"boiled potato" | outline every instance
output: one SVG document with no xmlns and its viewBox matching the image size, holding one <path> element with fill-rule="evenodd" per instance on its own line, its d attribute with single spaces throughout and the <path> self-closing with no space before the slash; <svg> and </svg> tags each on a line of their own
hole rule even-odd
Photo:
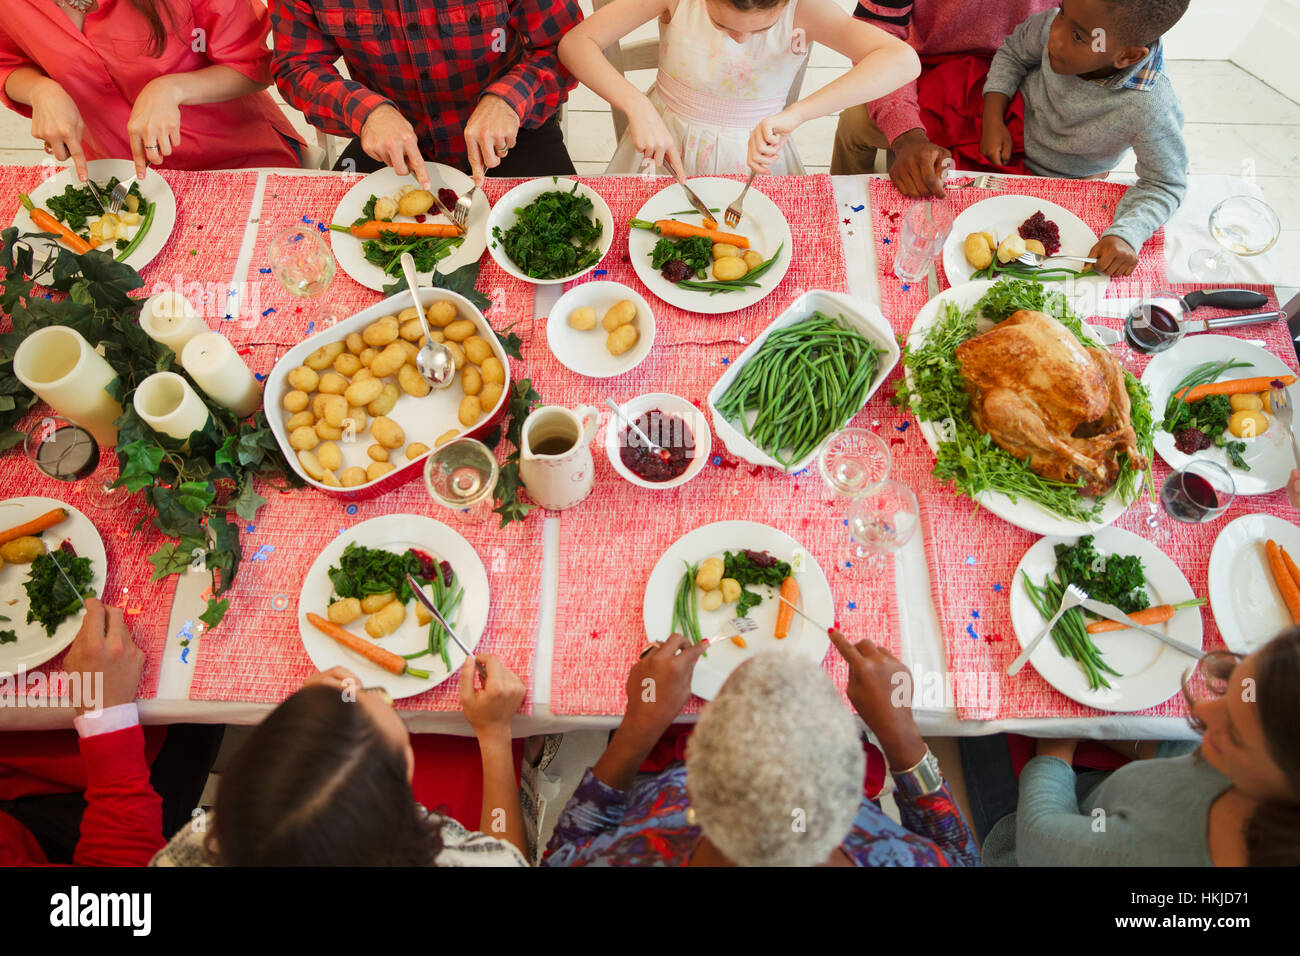
<svg viewBox="0 0 1300 956">
<path fill-rule="evenodd" d="M 713 267 L 713 274 L 715 279 L 725 281 L 739 279 L 748 271 L 743 258 L 733 257 L 727 257 L 715 260 Z"/>
<path fill-rule="evenodd" d="M 343 351 L 345 346 L 343 342 L 335 342 L 320 347 L 310 353 L 304 363 L 309 368 L 319 372 L 331 366 L 335 358 Z"/>
<path fill-rule="evenodd" d="M 752 271 L 762 265 L 765 260 L 761 253 L 751 249 L 746 251 L 742 257 L 748 271 Z"/>
<path fill-rule="evenodd" d="M 302 390 L 297 389 L 286 392 L 282 400 L 282 404 L 286 410 L 292 413 L 297 413 L 302 411 L 308 407 L 310 399 L 307 393 Z"/>
<path fill-rule="evenodd" d="M 346 390 L 343 395 L 348 406 L 354 407 L 365 406 L 380 396 L 384 391 L 384 384 L 377 376 L 362 381 L 352 383 Z"/>
<path fill-rule="evenodd" d="M 330 395 L 341 395 L 345 393 L 350 384 L 347 378 L 334 371 L 330 371 L 321 376 L 317 389 L 320 393 Z"/>
<path fill-rule="evenodd" d="M 723 578 L 720 583 L 720 589 L 725 603 L 735 603 L 739 598 L 742 590 L 741 586 L 737 580 L 732 578 Z"/>
<path fill-rule="evenodd" d="M 320 418 L 330 425 L 336 428 L 344 428 L 344 421 L 347 417 L 348 403 L 344 395 L 326 395 L 321 403 Z"/>
<path fill-rule="evenodd" d="M 327 400 L 331 397 L 322 393 L 318 393 L 311 398 L 311 412 L 316 419 L 323 418 Z"/>
<path fill-rule="evenodd" d="M 365 351 L 366 346 L 360 332 L 353 332 L 348 335 L 345 341 L 346 348 L 351 353 L 359 356 Z"/>
<path fill-rule="evenodd" d="M 382 638 L 396 631 L 404 621 L 406 614 L 405 605 L 400 602 L 394 600 L 379 611 L 370 615 L 365 624 L 365 631 L 373 638 Z"/>
<path fill-rule="evenodd" d="M 343 431 L 341 427 L 336 426 L 329 424 L 326 420 L 322 419 L 315 423 L 314 429 L 319 438 L 323 441 L 337 441 L 341 439 L 343 435 Z"/>
<path fill-rule="evenodd" d="M 628 324 L 618 327 L 607 336 L 606 347 L 610 354 L 615 356 L 623 354 L 632 348 L 639 339 L 639 333 L 635 325 Z"/>
<path fill-rule="evenodd" d="M 290 447 L 298 451 L 315 449 L 319 443 L 319 437 L 314 429 L 309 426 L 301 426 L 289 434 Z"/>
<path fill-rule="evenodd" d="M 440 447 L 444 444 L 456 438 L 460 435 L 460 431 L 456 429 L 450 429 L 443 433 L 435 439 L 435 447 Z"/>
<path fill-rule="evenodd" d="M 715 260 L 723 258 L 739 258 L 743 257 L 743 250 L 739 247 L 732 244 L 724 243 L 714 243 L 712 247 L 712 258 Z"/>
<path fill-rule="evenodd" d="M 479 394 L 482 388 L 483 382 L 481 374 L 476 368 L 469 366 L 462 371 L 461 378 L 462 386 L 463 390 L 466 395 L 475 395 Z"/>
<path fill-rule="evenodd" d="M 344 598 L 330 604 L 327 611 L 327 616 L 330 621 L 345 627 L 362 615 L 361 602 L 355 598 Z"/>
<path fill-rule="evenodd" d="M 366 473 L 368 481 L 374 481 L 393 471 L 395 466 L 387 462 L 374 461 L 369 464 L 366 469 Z"/>
<path fill-rule="evenodd" d="M 405 354 L 407 363 L 413 364 L 416 360 L 419 350 L 418 346 L 413 342 L 403 340 L 399 340 L 396 344 L 402 349 Z"/>
<path fill-rule="evenodd" d="M 384 378 L 395 374 L 399 368 L 407 362 L 407 353 L 398 343 L 392 343 L 384 349 L 368 368 L 376 378 Z"/>
<path fill-rule="evenodd" d="M 323 481 L 325 470 L 312 450 L 300 450 L 298 453 L 298 459 L 305 473 L 314 480 L 319 481 Z"/>
<path fill-rule="evenodd" d="M 452 355 L 455 369 L 459 371 L 463 368 L 466 363 L 467 357 L 462 345 L 458 342 L 449 340 L 443 343 Z"/>
<path fill-rule="evenodd" d="M 607 332 L 611 332 L 620 327 L 634 322 L 637 316 L 637 308 L 635 303 L 629 300 L 622 300 L 614 305 L 607 311 L 602 319 L 602 328 Z"/>
<path fill-rule="evenodd" d="M 0 546 L 0 556 L 6 564 L 28 564 L 41 554 L 45 553 L 45 547 L 41 538 L 34 536 L 24 536 L 9 541 Z"/>
<path fill-rule="evenodd" d="M 1026 251 L 1033 252 L 1041 256 L 1046 256 L 1046 251 L 1045 247 L 1038 239 L 1026 239 L 1025 242 Z"/>
<path fill-rule="evenodd" d="M 404 322 L 401 326 L 399 332 L 401 339 L 411 342 L 419 342 L 424 335 L 423 326 L 418 316 L 416 316 Z M 415 312 L 413 308 L 405 311 Z"/>
<path fill-rule="evenodd" d="M 397 319 L 393 316 L 384 316 L 367 326 L 362 332 L 362 338 L 367 345 L 377 348 L 381 348 L 390 344 L 398 338 L 400 330 Z"/>
<path fill-rule="evenodd" d="M 358 382 L 376 378 L 369 367 L 361 367 L 352 377 L 352 383 L 355 384 Z"/>
<path fill-rule="evenodd" d="M 491 357 L 484 360 L 481 364 L 481 375 L 485 384 L 491 383 L 504 385 L 505 379 L 504 367 L 500 360 L 495 357 Z"/>
<path fill-rule="evenodd" d="M 482 410 L 480 399 L 474 395 L 468 395 L 462 399 L 458 411 L 458 419 L 462 425 L 471 426 L 475 424 L 481 416 Z"/>
<path fill-rule="evenodd" d="M 286 381 L 291 388 L 304 391 L 309 393 L 316 390 L 320 377 L 317 371 L 304 365 L 290 371 L 286 377 Z"/>
<path fill-rule="evenodd" d="M 414 366 L 409 364 L 404 364 L 398 371 L 398 382 L 402 390 L 408 394 L 418 398 L 427 395 L 431 390 L 431 385 L 422 377 Z"/>
<path fill-rule="evenodd" d="M 999 244 L 994 230 L 985 230 L 976 234 L 983 237 L 987 243 L 990 250 L 995 252 Z"/>
<path fill-rule="evenodd" d="M 477 328 L 474 322 L 468 319 L 458 319 L 450 324 L 443 330 L 448 341 L 460 343 L 476 334 Z"/>
<path fill-rule="evenodd" d="M 342 487 L 340 480 L 334 472 L 329 470 L 325 470 L 320 481 L 325 485 L 329 487 Z"/>
<path fill-rule="evenodd" d="M 704 593 L 699 603 L 701 609 L 707 611 L 713 611 L 718 609 L 723 603 L 723 593 L 719 590 L 711 590 Z"/>
<path fill-rule="evenodd" d="M 378 612 L 388 605 L 396 600 L 396 594 L 392 591 L 369 595 L 361 599 L 361 608 L 364 613 L 371 614 Z"/>
<path fill-rule="evenodd" d="M 418 321 L 419 317 L 419 311 L 413 306 L 401 310 L 396 317 L 400 327 L 412 321 Z"/>
<path fill-rule="evenodd" d="M 367 419 L 367 414 L 365 409 L 358 407 L 353 407 L 349 406 L 347 414 L 344 420 L 343 428 L 351 427 L 354 433 L 363 431 L 366 427 Z"/>
<path fill-rule="evenodd" d="M 368 368 L 379 353 L 377 349 L 372 347 L 366 347 L 359 356 L 363 366 Z"/>
<path fill-rule="evenodd" d="M 373 213 L 376 220 L 391 221 L 398 213 L 398 203 L 390 197 L 378 197 L 373 207 Z"/>
<path fill-rule="evenodd" d="M 969 264 L 977 270 L 987 268 L 993 261 L 994 250 L 989 247 L 986 237 L 981 233 L 973 233 L 967 236 L 964 249 L 966 258 Z"/>
<path fill-rule="evenodd" d="M 413 217 L 425 214 L 434 206 L 434 196 L 429 190 L 418 189 L 410 192 L 400 198 L 397 204 L 397 208 L 400 215 Z"/>
<path fill-rule="evenodd" d="M 392 410 L 401 394 L 401 390 L 398 386 L 391 383 L 385 383 L 382 393 L 367 406 L 367 411 L 373 416 L 377 417 L 386 415 Z"/>
<path fill-rule="evenodd" d="M 362 364 L 359 357 L 349 352 L 342 352 L 335 360 L 333 364 L 334 370 L 340 374 L 349 377 L 354 375 L 363 368 Z"/>
<path fill-rule="evenodd" d="M 389 459 L 389 449 L 377 444 L 372 444 L 367 449 L 367 454 L 373 461 L 380 462 L 387 462 Z"/>
<path fill-rule="evenodd" d="M 368 479 L 365 470 L 358 466 L 353 466 L 344 470 L 340 475 L 340 481 L 343 487 L 355 487 L 366 483 Z"/>
<path fill-rule="evenodd" d="M 385 416 L 378 416 L 372 421 L 370 429 L 372 435 L 377 443 L 390 450 L 400 448 L 405 442 L 404 430 L 393 420 Z"/>
<path fill-rule="evenodd" d="M 462 344 L 469 362 L 478 365 L 493 355 L 492 346 L 484 339 L 476 334 L 464 340 Z"/>
<path fill-rule="evenodd" d="M 503 391 L 503 387 L 501 383 L 493 382 L 486 382 L 482 386 L 478 396 L 480 401 L 481 407 L 485 412 L 489 412 L 496 407 Z"/>
<path fill-rule="evenodd" d="M 315 422 L 315 417 L 310 410 L 304 410 L 293 414 L 286 422 L 285 425 L 286 430 L 291 433 L 297 428 L 305 426 L 312 427 Z"/>
<path fill-rule="evenodd" d="M 1230 396 L 1230 404 L 1233 411 L 1261 411 L 1266 407 L 1259 394 L 1252 393 L 1246 393 L 1244 394 L 1234 394 Z"/>
<path fill-rule="evenodd" d="M 705 562 L 698 570 L 695 582 L 698 587 L 707 592 L 715 591 L 719 588 L 723 573 L 721 565 L 715 565 Z"/>
<path fill-rule="evenodd" d="M 431 325 L 437 328 L 444 328 L 457 320 L 458 315 L 455 304 L 450 301 L 444 300 L 432 304 L 425 314 Z"/>
<path fill-rule="evenodd" d="M 595 328 L 598 320 L 594 309 L 585 305 L 572 311 L 567 318 L 567 324 L 576 330 L 585 331 Z"/>
<path fill-rule="evenodd" d="M 1013 233 L 1006 237 L 998 247 L 997 252 L 998 261 L 1005 264 L 1017 258 L 1026 251 L 1025 240 L 1017 233 Z"/>
<path fill-rule="evenodd" d="M 316 448 L 316 453 L 318 460 L 324 468 L 331 472 L 336 470 L 342 466 L 343 460 L 342 452 L 334 441 L 325 441 Z"/>
<path fill-rule="evenodd" d="M 423 443 L 415 442 L 407 446 L 405 453 L 408 460 L 414 460 L 430 451 L 429 446 Z"/>
<path fill-rule="evenodd" d="M 1244 410 L 1235 412 L 1229 419 L 1228 427 L 1233 436 L 1240 438 L 1253 438 L 1263 434 L 1268 429 L 1268 418 L 1259 410 Z"/>
</svg>

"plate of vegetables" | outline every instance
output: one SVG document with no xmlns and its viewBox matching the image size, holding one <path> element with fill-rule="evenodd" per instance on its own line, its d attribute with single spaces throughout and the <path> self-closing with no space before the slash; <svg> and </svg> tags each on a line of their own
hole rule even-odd
<svg viewBox="0 0 1300 956">
<path fill-rule="evenodd" d="M 340 664 L 355 672 L 365 686 L 380 686 L 394 699 L 420 694 L 458 673 L 465 655 L 414 597 L 405 576 L 413 573 L 460 639 L 473 650 L 485 630 L 489 606 L 489 587 L 485 569 L 475 550 L 458 532 L 441 523 L 421 515 L 391 514 L 367 520 L 337 536 L 322 551 L 305 576 L 298 608 L 301 639 L 309 656 L 321 671 Z"/>
<path fill-rule="evenodd" d="M 763 299 L 779 285 L 791 263 L 795 247 L 787 220 L 773 201 L 755 187 L 746 196 L 742 221 L 734 228 L 722 222 L 723 211 L 736 199 L 743 184 L 719 176 L 688 179 L 690 187 L 719 218 L 711 224 L 690 207 L 683 190 L 674 182 L 649 199 L 630 222 L 628 249 L 633 267 L 649 290 L 666 302 L 694 313 L 721 314 L 743 309 Z"/>
<path fill-rule="evenodd" d="M 102 593 L 107 569 L 105 547 L 93 523 L 75 508 L 52 498 L 31 496 L 0 501 L 0 677 L 36 667 L 61 653 L 74 639 L 84 614 L 82 599 Z"/>
<path fill-rule="evenodd" d="M 457 198 L 472 189 L 472 178 L 452 167 L 431 162 L 428 166 L 434 191 L 421 189 L 409 175 L 403 177 L 388 167 L 362 178 L 341 198 L 331 225 L 331 244 L 338 263 L 353 280 L 377 292 L 402 279 L 400 255 L 410 251 L 422 280 L 427 281 L 435 269 L 445 274 L 479 259 L 487 243 L 488 200 L 481 190 L 475 194 L 463 235 L 434 202 L 434 192 L 448 211 L 454 208 Z"/>
<path fill-rule="evenodd" d="M 682 536 L 661 555 L 647 582 L 644 601 L 644 622 L 648 639 L 658 641 L 677 631 L 695 643 L 707 638 L 711 646 L 697 663 L 692 680 L 692 691 L 703 699 L 712 699 L 735 667 L 754 654 L 778 649 L 820 663 L 829 648 L 829 636 L 786 606 L 777 596 L 783 596 L 811 619 L 828 624 L 834 620 L 834 603 L 828 580 L 817 563 L 794 538 L 770 526 L 748 521 L 725 521 L 702 526 Z M 736 625 L 742 617 L 748 623 Z"/>
<path fill-rule="evenodd" d="M 595 268 L 609 250 L 613 237 L 613 221 L 608 205 L 592 188 L 576 180 L 553 176 L 535 179 L 516 186 L 499 199 L 488 217 L 489 251 L 500 267 L 514 277 L 538 285 L 561 284 L 576 278 Z"/>
<path fill-rule="evenodd" d="M 1259 649 L 1284 629 L 1300 623 L 1300 618 L 1294 617 L 1287 599 L 1300 602 L 1300 584 L 1292 567 L 1300 556 L 1300 527 L 1274 515 L 1258 513 L 1243 515 L 1225 526 L 1216 539 L 1210 556 L 1208 572 L 1209 597 L 1222 638 L 1228 649 L 1241 654 L 1249 654 Z M 1272 541 L 1278 550 L 1270 557 L 1268 543 Z M 1283 575 L 1291 577 L 1290 585 Z"/>
<path fill-rule="evenodd" d="M 1095 294 L 1110 281 L 1104 274 L 1092 272 L 1086 263 L 1064 259 L 1052 260 L 1039 270 L 1017 261 L 1017 257 L 1028 250 L 1044 255 L 1067 254 L 1087 256 L 1099 238 L 1079 217 L 1059 205 L 1030 196 L 1007 194 L 988 198 L 972 204 L 956 218 L 942 251 L 943 268 L 951 287 L 977 279 L 995 279 L 1003 275 L 1049 282 L 1065 282 L 1086 279 Z"/>
<path fill-rule="evenodd" d="M 75 169 L 67 167 L 21 198 L 13 224 L 22 233 L 50 232 L 58 236 L 58 244 L 79 253 L 95 248 L 106 252 L 139 271 L 161 251 L 172 231 L 176 218 L 176 198 L 165 178 L 156 170 L 151 170 L 143 182 L 133 182 L 120 212 L 113 214 L 102 208 L 88 185 L 77 179 Z M 130 160 L 102 159 L 87 163 L 88 178 L 98 190 L 105 204 L 109 204 L 113 187 L 134 178 L 134 165 Z"/>
<path fill-rule="evenodd" d="M 1202 648 L 1203 633 L 1200 609 L 1203 604 L 1173 561 L 1152 543 L 1125 530 L 1108 527 L 1081 537 L 1044 537 L 1028 550 L 1016 570 L 1008 608 L 1021 649 L 1036 636 L 1058 608 L 1065 585 L 1075 583 L 1096 600 L 1112 604 L 1146 626 L 1161 629 L 1172 638 L 1193 647 Z M 1161 641 L 1074 608 L 1066 612 L 1051 634 L 1042 641 L 1028 660 L 1046 681 L 1069 698 L 1103 711 L 1130 712 L 1158 705 L 1179 692 L 1181 675 L 1195 661 Z"/>
<path fill-rule="evenodd" d="M 1193 457 L 1210 458 L 1229 470 L 1238 495 L 1264 495 L 1285 487 L 1294 463 L 1289 434 L 1272 413 L 1268 394 L 1273 381 L 1280 381 L 1289 392 L 1293 407 L 1300 398 L 1294 373 L 1284 361 L 1265 350 L 1233 336 L 1202 334 L 1183 338 L 1177 345 L 1155 356 L 1142 375 L 1142 382 L 1149 389 L 1155 410 L 1163 416 L 1158 423 L 1153 447 L 1172 468 L 1179 468 Z"/>
</svg>

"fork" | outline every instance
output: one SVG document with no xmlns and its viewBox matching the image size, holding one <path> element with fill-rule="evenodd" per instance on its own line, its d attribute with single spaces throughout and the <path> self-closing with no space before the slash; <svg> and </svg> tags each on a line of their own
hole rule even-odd
<svg viewBox="0 0 1300 956">
<path fill-rule="evenodd" d="M 137 177 L 133 176 L 128 180 L 123 182 L 119 182 L 113 189 L 110 196 L 109 207 L 107 211 L 114 214 L 120 213 L 123 204 L 129 192 L 131 185 L 136 182 Z"/>
<path fill-rule="evenodd" d="M 1052 630 L 1066 611 L 1078 606 L 1088 599 L 1088 594 L 1074 584 L 1067 586 L 1059 609 L 1035 638 L 1027 644 L 1022 652 L 1008 667 L 1006 672 L 1008 676 L 1013 676 L 1022 668 L 1038 645 Z"/>
<path fill-rule="evenodd" d="M 998 191 L 1006 188 L 1006 181 L 989 174 L 983 174 L 973 179 L 970 183 L 955 188 L 978 188 Z"/>
<path fill-rule="evenodd" d="M 738 638 L 743 639 L 741 635 L 757 629 L 757 624 L 749 616 L 740 616 L 728 620 L 722 630 L 708 639 L 710 645 L 725 638 L 734 641 Z"/>
<path fill-rule="evenodd" d="M 739 196 L 726 210 L 724 214 L 724 220 L 728 226 L 734 228 L 738 226 L 743 214 L 743 201 L 758 171 L 751 168 L 750 174 L 742 192 Z"/>
<path fill-rule="evenodd" d="M 1300 469 L 1300 444 L 1297 440 L 1293 424 L 1293 408 L 1289 394 L 1285 387 L 1272 387 L 1270 391 L 1270 407 L 1275 417 L 1283 424 L 1291 438 L 1293 450 L 1297 468 Z"/>
<path fill-rule="evenodd" d="M 458 198 L 450 215 L 453 223 L 464 232 L 469 215 L 472 206 L 474 193 L 478 190 L 477 184 L 474 184 L 469 192 Z"/>
</svg>

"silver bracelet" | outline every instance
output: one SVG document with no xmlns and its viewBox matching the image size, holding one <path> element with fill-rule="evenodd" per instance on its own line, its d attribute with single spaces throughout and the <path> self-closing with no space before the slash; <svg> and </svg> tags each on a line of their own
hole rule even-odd
<svg viewBox="0 0 1300 956">
<path fill-rule="evenodd" d="M 944 781 L 937 759 L 927 746 L 924 756 L 913 767 L 892 774 L 899 792 L 905 796 L 912 798 L 930 795 L 942 788 Z"/>
</svg>

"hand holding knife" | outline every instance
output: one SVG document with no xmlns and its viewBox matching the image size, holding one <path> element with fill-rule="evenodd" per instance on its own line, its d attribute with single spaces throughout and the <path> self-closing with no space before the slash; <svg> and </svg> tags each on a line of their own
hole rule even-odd
<svg viewBox="0 0 1300 956">
<path fill-rule="evenodd" d="M 420 583 L 413 575 L 408 573 L 407 581 L 414 593 L 416 598 L 430 613 L 468 658 L 474 658 L 476 669 L 482 681 L 486 684 L 487 680 L 487 673 L 484 666 L 458 637 L 425 591 Z"/>
</svg>

